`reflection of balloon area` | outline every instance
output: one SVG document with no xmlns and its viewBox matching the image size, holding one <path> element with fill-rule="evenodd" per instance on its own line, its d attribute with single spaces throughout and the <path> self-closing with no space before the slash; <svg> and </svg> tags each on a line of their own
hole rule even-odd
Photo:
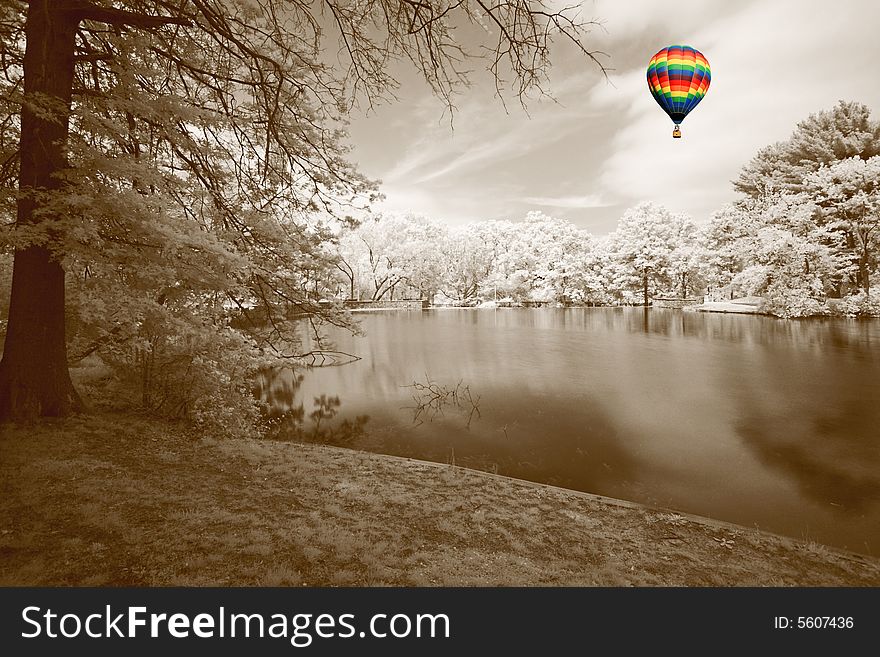
<svg viewBox="0 0 880 657">
<path fill-rule="evenodd" d="M 649 89 L 654 98 L 664 111 L 668 114 L 675 124 L 673 137 L 681 137 L 679 126 L 690 111 L 700 102 L 707 92 L 711 78 L 709 63 L 701 53 L 690 46 L 672 45 L 662 49 L 651 58 L 647 71 L 647 78 Z"/>
</svg>

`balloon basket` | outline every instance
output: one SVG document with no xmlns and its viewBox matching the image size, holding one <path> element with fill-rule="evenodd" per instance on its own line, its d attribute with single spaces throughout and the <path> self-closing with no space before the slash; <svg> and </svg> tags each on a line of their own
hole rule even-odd
<svg viewBox="0 0 880 657">
<path fill-rule="evenodd" d="M 672 134 L 673 138 L 681 138 L 681 133 L 680 129 L 678 125 L 677 124 L 674 128 L 674 129 Z"/>
</svg>

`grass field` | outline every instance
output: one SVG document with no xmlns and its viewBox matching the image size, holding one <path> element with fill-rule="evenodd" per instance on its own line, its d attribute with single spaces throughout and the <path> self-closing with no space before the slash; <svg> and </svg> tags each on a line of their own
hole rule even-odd
<svg viewBox="0 0 880 657">
<path fill-rule="evenodd" d="M 216 441 L 191 438 L 180 427 L 133 416 L 100 414 L 0 430 L 0 585 L 195 586 L 210 585 L 407 586 L 462 585 L 714 585 L 799 586 L 880 585 L 880 561 L 738 527 L 459 468 L 322 446 L 263 441 Z"/>
</svg>

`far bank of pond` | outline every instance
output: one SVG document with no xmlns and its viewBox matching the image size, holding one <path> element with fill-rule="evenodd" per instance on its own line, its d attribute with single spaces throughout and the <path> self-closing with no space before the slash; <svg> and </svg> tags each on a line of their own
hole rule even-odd
<svg viewBox="0 0 880 657">
<path fill-rule="evenodd" d="M 307 371 L 301 384 L 287 371 L 265 381 L 265 395 L 280 410 L 304 404 L 307 416 L 317 396 L 338 396 L 341 404 L 334 422 L 369 415 L 365 432 L 346 443 L 356 448 L 478 468 L 505 475 L 696 514 L 869 554 L 880 551 L 880 394 L 880 320 L 821 319 L 781 321 L 769 317 L 636 308 L 442 310 L 360 314 L 364 337 L 333 334 L 339 348 L 362 357 L 351 365 Z M 469 398 L 432 406 L 430 396 L 466 387 Z"/>
</svg>

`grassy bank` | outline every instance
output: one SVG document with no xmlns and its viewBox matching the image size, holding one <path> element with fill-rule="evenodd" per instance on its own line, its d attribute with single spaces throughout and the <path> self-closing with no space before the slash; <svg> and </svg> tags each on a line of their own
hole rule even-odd
<svg viewBox="0 0 880 657">
<path fill-rule="evenodd" d="M 180 428 L 135 417 L 105 414 L 0 430 L 0 582 L 4 585 L 408 585 L 880 585 L 880 561 L 758 532 L 458 468 L 322 446 L 274 442 L 197 440 L 183 434 Z"/>
</svg>

